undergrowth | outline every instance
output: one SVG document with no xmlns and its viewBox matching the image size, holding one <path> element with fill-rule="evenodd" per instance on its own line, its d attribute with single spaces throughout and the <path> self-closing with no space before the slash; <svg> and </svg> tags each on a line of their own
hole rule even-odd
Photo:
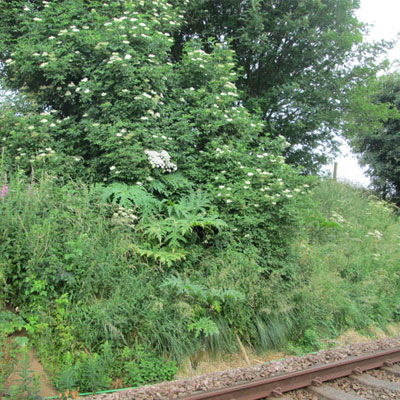
<svg viewBox="0 0 400 400">
<path fill-rule="evenodd" d="M 349 327 L 361 331 L 367 331 L 372 325 L 383 327 L 391 321 L 398 321 L 400 306 L 400 223 L 396 207 L 375 197 L 371 192 L 353 188 L 347 184 L 324 181 L 314 188 L 312 195 L 314 206 L 305 213 L 303 229 L 293 247 L 293 252 L 296 254 L 301 273 L 297 276 L 298 288 L 294 300 L 297 305 L 297 320 L 299 324 L 299 333 L 293 338 L 306 347 L 315 349 L 322 345 L 320 339 L 337 336 Z"/>
<path fill-rule="evenodd" d="M 44 175 L 30 182 L 21 177 L 9 179 L 7 195 L 0 201 L 0 210 L 3 223 L 0 228 L 1 274 L 4 283 L 0 290 L 0 298 L 17 309 L 24 322 L 23 326 L 16 326 L 14 330 L 24 328 L 30 336 L 55 383 L 61 390 L 78 388 L 90 391 L 171 379 L 180 360 L 199 351 L 230 352 L 238 350 L 237 338 L 262 348 L 276 346 L 283 342 L 293 325 L 291 295 L 283 289 L 292 286 L 281 273 L 268 271 L 260 265 L 260 257 L 256 248 L 238 243 L 231 234 L 206 195 L 200 191 L 188 193 L 175 202 L 165 201 L 141 189 L 133 191 L 123 187 L 126 199 L 123 207 L 118 201 L 122 197 L 120 185 L 115 192 L 77 182 L 63 182 L 53 177 Z M 137 196 L 152 196 L 151 208 L 138 207 Z"/>
<path fill-rule="evenodd" d="M 298 228 L 287 257 L 274 268 L 266 268 L 257 249 L 249 243 L 246 247 L 234 237 L 205 194 L 188 191 L 179 201 L 167 202 L 141 188 L 88 186 L 82 183 L 66 182 L 45 175 L 31 182 L 16 177 L 9 181 L 7 195 L 0 201 L 1 227 L 0 300 L 11 304 L 20 313 L 11 318 L 9 314 L 1 326 L 3 335 L 25 328 L 57 387 L 62 391 L 78 389 L 88 391 L 140 385 L 173 378 L 182 359 L 200 352 L 222 353 L 239 351 L 238 341 L 257 349 L 288 349 L 294 352 L 316 350 L 324 346 L 325 339 L 335 337 L 348 328 L 365 329 L 372 325 L 384 326 L 399 317 L 399 292 L 400 226 L 396 212 L 391 206 L 347 185 L 327 181 L 316 184 L 310 197 L 305 197 L 296 217 Z M 140 196 L 152 199 L 146 208 L 137 206 Z"/>
</svg>

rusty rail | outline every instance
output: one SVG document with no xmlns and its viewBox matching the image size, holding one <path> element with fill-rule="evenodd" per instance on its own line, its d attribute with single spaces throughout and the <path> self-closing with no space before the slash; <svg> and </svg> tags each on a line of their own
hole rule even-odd
<svg viewBox="0 0 400 400">
<path fill-rule="evenodd" d="M 181 398 L 181 400 L 258 400 L 273 395 L 280 395 L 286 392 L 331 380 L 374 369 L 400 362 L 400 346 L 392 349 L 355 357 L 351 357 L 332 363 L 320 365 L 291 373 L 283 374 L 268 378 L 259 379 L 249 382 L 235 384 L 229 387 L 222 388 L 206 392 L 198 392 Z"/>
</svg>

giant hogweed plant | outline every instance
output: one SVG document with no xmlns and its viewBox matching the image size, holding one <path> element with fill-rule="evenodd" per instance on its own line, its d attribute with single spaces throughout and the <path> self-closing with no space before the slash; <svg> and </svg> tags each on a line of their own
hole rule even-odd
<svg viewBox="0 0 400 400">
<path fill-rule="evenodd" d="M 131 186 L 119 183 L 105 187 L 97 186 L 96 188 L 104 199 L 121 206 L 125 209 L 125 214 L 135 212 L 135 225 L 128 218 L 126 225 L 133 230 L 132 250 L 139 255 L 156 262 L 160 268 L 164 264 L 170 266 L 175 262 L 184 259 L 189 252 L 184 247 L 196 242 L 196 236 L 201 235 L 201 231 L 212 231 L 226 227 L 226 223 L 220 219 L 211 205 L 210 197 L 201 192 L 192 192 L 176 202 L 166 199 L 160 200 L 141 186 Z M 121 219 L 121 214 L 114 214 L 114 218 Z"/>
</svg>

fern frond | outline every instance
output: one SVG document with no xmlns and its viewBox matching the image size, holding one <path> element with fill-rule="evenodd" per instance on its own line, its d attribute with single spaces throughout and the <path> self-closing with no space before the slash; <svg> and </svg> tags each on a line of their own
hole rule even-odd
<svg viewBox="0 0 400 400">
<path fill-rule="evenodd" d="M 153 193 L 154 191 L 165 196 L 169 196 L 169 192 L 166 185 L 164 183 L 157 179 L 153 179 L 149 184 L 149 188 Z"/>
<path fill-rule="evenodd" d="M 197 214 L 206 213 L 206 210 L 210 207 L 211 203 L 209 196 L 202 192 L 191 192 L 190 194 L 180 199 L 178 203 L 176 203 L 169 205 L 170 209 L 168 212 L 169 215 L 175 215 L 181 218 L 184 218 L 191 214 Z"/>
<path fill-rule="evenodd" d="M 202 332 L 206 338 L 210 336 L 219 334 L 219 330 L 218 327 L 214 321 L 213 321 L 208 317 L 202 317 L 196 321 L 192 322 L 188 327 L 189 331 L 194 331 L 195 333 L 195 338 L 199 337 Z"/>
</svg>

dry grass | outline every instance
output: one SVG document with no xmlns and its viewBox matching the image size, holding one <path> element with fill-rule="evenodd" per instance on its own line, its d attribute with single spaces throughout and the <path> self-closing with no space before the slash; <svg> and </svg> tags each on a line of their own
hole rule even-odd
<svg viewBox="0 0 400 400">
<path fill-rule="evenodd" d="M 365 336 L 356 331 L 352 329 L 350 329 L 344 333 L 334 340 L 334 342 L 337 347 L 351 345 L 351 344 L 367 342 L 371 340 L 371 338 L 367 336 Z"/>
<path fill-rule="evenodd" d="M 370 326 L 366 334 L 362 334 L 352 329 L 348 330 L 338 337 L 331 342 L 336 347 L 345 346 L 358 343 L 362 343 L 375 340 L 398 337 L 400 336 L 400 323 L 391 323 L 386 326 L 385 329 L 375 326 Z"/>
<path fill-rule="evenodd" d="M 215 356 L 205 353 L 198 357 L 196 368 L 193 368 L 193 362 L 188 358 L 183 362 L 177 374 L 176 379 L 181 379 L 188 378 L 205 374 L 248 366 L 242 352 L 237 353 Z M 400 336 L 400 323 L 392 323 L 387 326 L 385 331 L 375 326 L 370 326 L 368 334 L 364 335 L 352 329 L 349 330 L 330 342 L 335 347 L 339 347 L 346 346 L 358 343 L 363 343 L 378 339 L 391 338 Z M 288 356 L 290 354 L 283 352 L 273 351 L 258 353 L 246 348 L 246 352 L 251 365 L 254 365 L 280 359 Z"/>
<path fill-rule="evenodd" d="M 217 356 L 211 356 L 210 354 L 204 353 L 198 362 L 195 368 L 193 368 L 193 364 L 190 359 L 185 360 L 182 365 L 177 374 L 176 379 L 182 379 L 220 371 L 248 366 L 242 352 L 237 352 L 239 353 L 228 354 Z M 288 354 L 283 352 L 271 351 L 267 352 L 257 353 L 247 348 L 246 347 L 246 352 L 251 365 L 254 365 L 286 357 Z"/>
</svg>

